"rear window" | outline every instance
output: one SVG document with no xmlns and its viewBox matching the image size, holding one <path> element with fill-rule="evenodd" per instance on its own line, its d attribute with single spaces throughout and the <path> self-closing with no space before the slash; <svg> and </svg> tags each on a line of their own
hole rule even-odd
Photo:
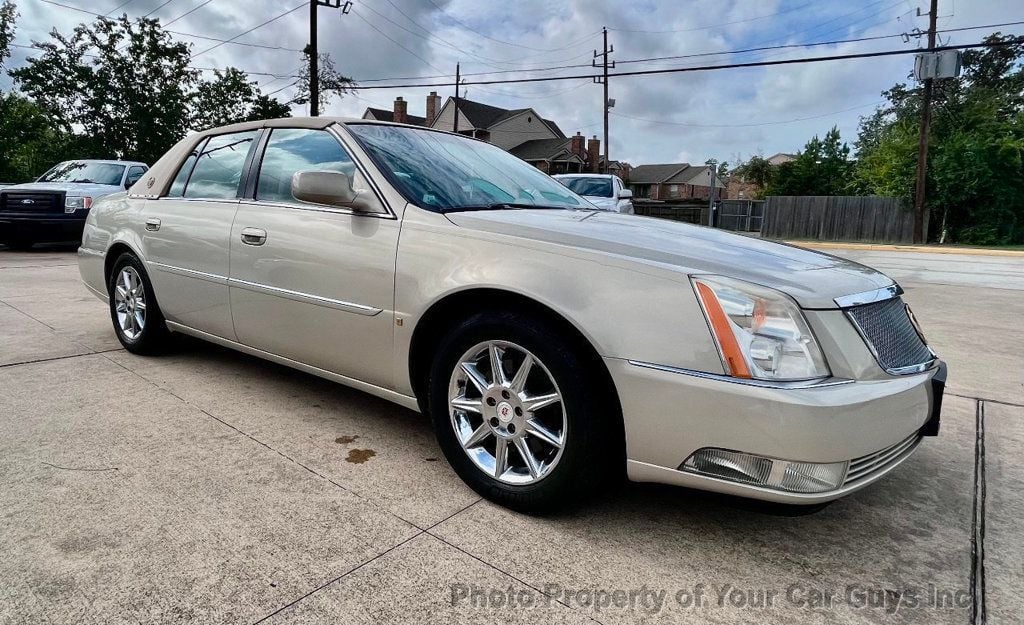
<svg viewBox="0 0 1024 625">
<path fill-rule="evenodd" d="M 577 194 L 582 196 L 601 197 L 612 197 L 612 182 L 610 178 L 573 177 L 575 178 L 557 178 L 558 181 Z"/>
</svg>

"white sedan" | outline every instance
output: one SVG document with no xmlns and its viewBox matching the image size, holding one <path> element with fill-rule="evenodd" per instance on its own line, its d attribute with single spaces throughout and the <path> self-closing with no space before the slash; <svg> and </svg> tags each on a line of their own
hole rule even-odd
<svg viewBox="0 0 1024 625">
<path fill-rule="evenodd" d="M 582 196 L 599 209 L 624 214 L 634 214 L 634 207 L 632 202 L 633 192 L 626 188 L 622 180 L 617 176 L 609 174 L 584 174 L 559 174 L 552 177 L 578 195 Z"/>
</svg>

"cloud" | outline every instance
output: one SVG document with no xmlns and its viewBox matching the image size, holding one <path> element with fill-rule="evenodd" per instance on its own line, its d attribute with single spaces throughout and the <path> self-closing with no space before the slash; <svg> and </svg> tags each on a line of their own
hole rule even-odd
<svg viewBox="0 0 1024 625">
<path fill-rule="evenodd" d="M 751 47 L 897 34 L 927 25 L 908 0 L 876 0 L 854 3 L 831 0 L 692 0 L 587 0 L 494 2 L 477 0 L 356 0 L 349 15 L 328 7 L 319 9 L 320 50 L 330 52 L 339 70 L 368 86 L 377 78 L 434 77 L 399 82 L 444 83 L 442 87 L 362 91 L 330 104 L 327 114 L 359 116 L 367 105 L 389 108 L 396 95 L 408 99 L 410 113 L 423 115 L 426 93 L 434 89 L 446 97 L 452 94 L 456 62 L 470 81 L 518 74 L 473 75 L 558 65 L 582 65 L 535 75 L 590 74 L 593 50 L 601 45 L 600 28 L 608 26 L 618 71 L 704 65 L 917 47 L 898 38 L 738 55 L 699 56 L 644 63 L 624 63 L 630 59 L 715 53 Z M 905 79 L 914 61 L 911 55 L 813 64 L 613 78 L 608 86 L 616 103 L 611 120 L 611 155 L 637 164 L 681 160 L 701 162 L 711 157 L 732 160 L 752 153 L 796 152 L 812 136 L 837 125 L 847 140 L 853 142 L 859 116 L 869 114 L 882 91 Z M 570 134 L 602 135 L 601 87 L 584 78 L 575 81 L 468 86 L 469 98 L 508 108 L 532 106 Z M 298 4 L 261 0 L 214 0 L 169 27 L 173 30 L 227 39 Z M 292 74 L 301 65 L 300 53 L 226 44 L 196 58 L 195 64 L 206 67 L 236 66 L 247 71 Z M 979 0 L 966 5 L 940 0 L 939 29 L 1024 19 L 1024 10 L 1017 0 Z M 32 0 L 19 0 L 19 44 L 44 37 L 52 26 L 65 33 L 89 16 Z M 303 8 L 238 40 L 301 49 L 308 39 L 308 13 Z M 199 5 L 202 0 L 173 0 L 153 14 L 166 22 Z M 132 0 L 120 10 L 134 17 L 155 10 L 164 0 Z M 111 10 L 124 0 L 61 0 L 95 11 Z M 258 77 L 266 92 L 288 86 L 293 78 Z M 987 31 L 967 31 L 948 34 L 956 44 L 980 40 Z M 216 43 L 182 37 L 197 53 Z M 29 51 L 17 49 L 9 64 L 17 67 Z M 1021 33 L 1020 26 L 1000 30 Z"/>
</svg>

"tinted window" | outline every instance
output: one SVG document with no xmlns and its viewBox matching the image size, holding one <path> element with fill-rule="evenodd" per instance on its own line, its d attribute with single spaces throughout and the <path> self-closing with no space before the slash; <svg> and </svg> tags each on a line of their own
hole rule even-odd
<svg viewBox="0 0 1024 625">
<path fill-rule="evenodd" d="M 109 185 L 120 185 L 125 171 L 125 166 L 111 163 L 103 163 L 84 161 L 68 161 L 57 165 L 38 179 L 38 182 L 90 183 Z"/>
<path fill-rule="evenodd" d="M 576 193 L 583 196 L 600 197 L 612 197 L 612 181 L 608 178 L 577 177 L 571 178 L 558 178 L 558 181 Z"/>
<path fill-rule="evenodd" d="M 354 188 L 367 186 L 354 179 L 356 171 L 353 161 L 334 137 L 326 131 L 303 129 L 274 129 L 271 133 L 262 161 L 257 184 L 256 199 L 261 200 L 287 202 L 299 202 L 291 194 L 292 175 L 301 171 L 334 171 L 347 173 Z"/>
<path fill-rule="evenodd" d="M 183 196 L 186 184 L 194 166 L 198 154 L 199 146 L 189 155 L 180 168 L 169 190 L 167 195 L 171 197 L 179 197 Z"/>
<path fill-rule="evenodd" d="M 133 166 L 128 169 L 128 171 L 125 183 L 127 188 L 133 185 L 142 177 L 146 170 L 146 168 L 139 166 Z"/>
<path fill-rule="evenodd" d="M 255 130 L 211 137 L 201 151 L 185 187 L 184 196 L 194 198 L 236 198 L 247 153 L 255 137 Z"/>
</svg>

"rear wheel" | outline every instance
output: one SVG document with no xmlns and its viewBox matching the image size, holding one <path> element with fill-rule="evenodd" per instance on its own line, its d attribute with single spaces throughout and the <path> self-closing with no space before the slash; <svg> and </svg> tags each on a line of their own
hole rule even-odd
<svg viewBox="0 0 1024 625">
<path fill-rule="evenodd" d="M 572 504 L 607 483 L 624 461 L 610 444 L 613 419 L 618 417 L 600 384 L 594 385 L 593 366 L 545 320 L 511 313 L 480 313 L 455 328 L 443 342 L 433 368 L 430 383 L 430 407 L 436 433 L 446 457 L 463 480 L 483 496 L 508 507 L 527 512 L 542 512 Z"/>
<path fill-rule="evenodd" d="M 132 253 L 124 253 L 115 262 L 108 279 L 108 287 L 111 316 L 117 338 L 128 351 L 140 354 L 153 354 L 164 350 L 169 333 L 152 290 L 150 282 L 141 262 Z"/>
</svg>

